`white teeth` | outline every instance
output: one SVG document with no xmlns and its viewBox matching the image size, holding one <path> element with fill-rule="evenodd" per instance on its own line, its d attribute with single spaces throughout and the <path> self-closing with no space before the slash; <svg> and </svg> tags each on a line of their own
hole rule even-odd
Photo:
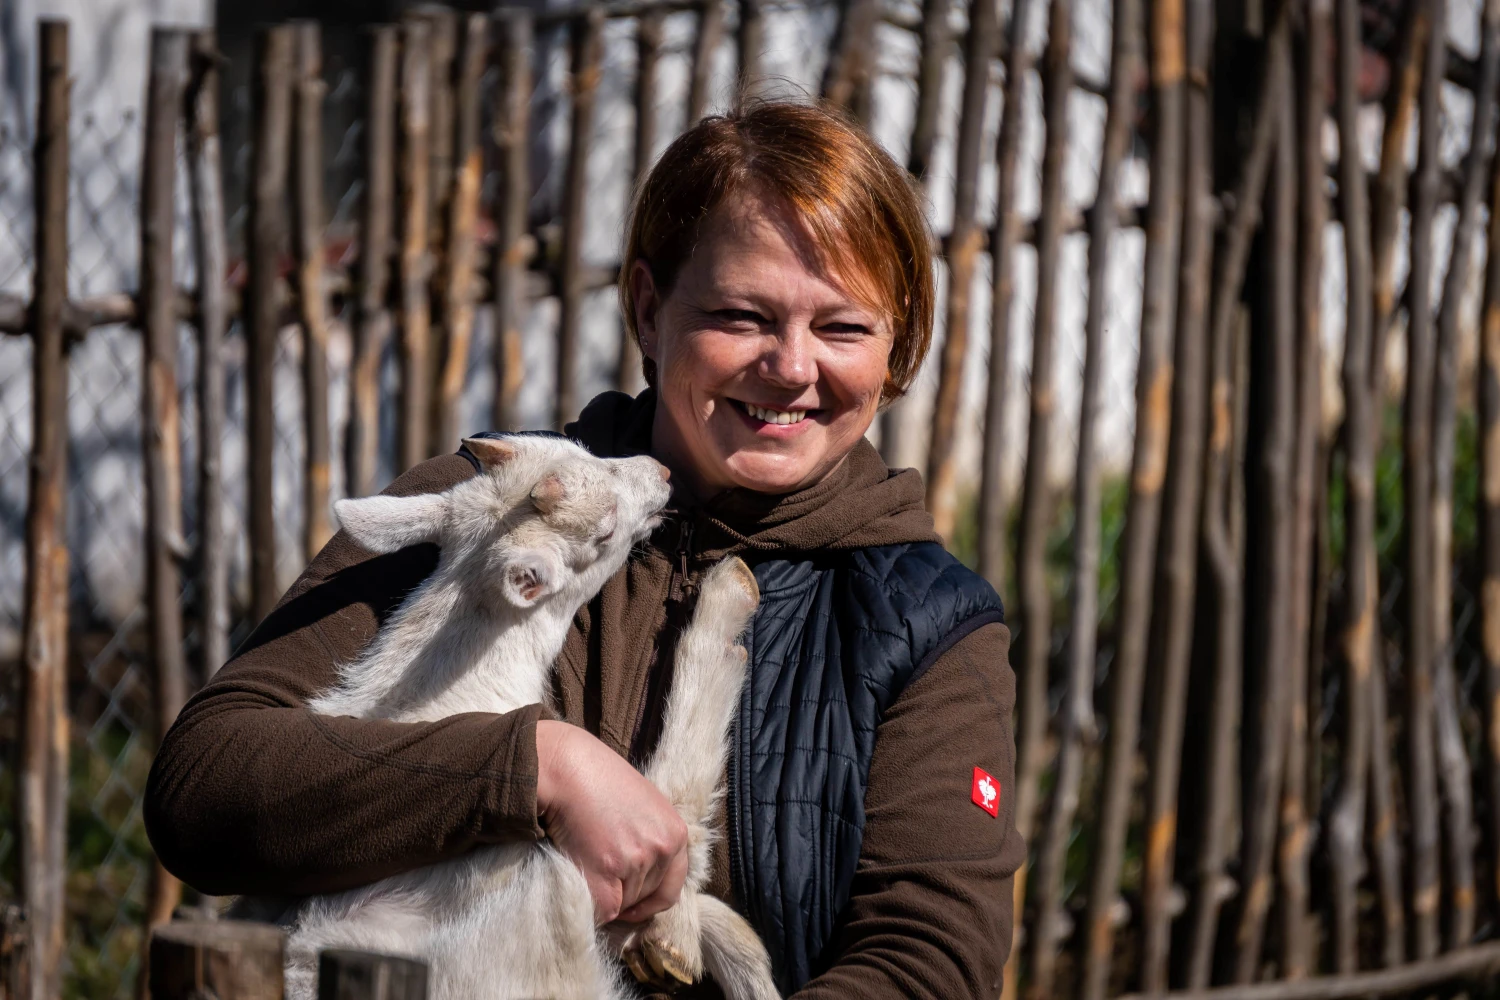
<svg viewBox="0 0 1500 1000">
<path fill-rule="evenodd" d="M 807 411 L 781 411 L 760 407 L 754 404 L 744 403 L 745 407 L 750 414 L 765 422 L 784 425 L 797 423 L 804 419 Z"/>
</svg>

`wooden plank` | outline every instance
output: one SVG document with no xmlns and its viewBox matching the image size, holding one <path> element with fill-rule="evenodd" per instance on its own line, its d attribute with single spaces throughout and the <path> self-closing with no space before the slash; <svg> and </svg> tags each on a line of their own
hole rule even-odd
<svg viewBox="0 0 1500 1000">
<path fill-rule="evenodd" d="M 219 1000 L 280 1000 L 283 996 L 284 932 L 274 925 L 235 920 L 179 921 L 157 928 L 150 937 L 149 987 L 153 1000 L 200 1000 L 205 997 L 215 997 Z"/>
<path fill-rule="evenodd" d="M 397 438 L 397 472 L 403 472 L 429 457 L 429 402 L 432 384 L 430 372 L 430 316 L 429 282 L 432 260 L 429 250 L 430 148 L 430 25 L 426 19 L 409 18 L 402 26 L 399 186 L 401 218 L 400 283 L 401 299 L 399 341 L 400 393 Z"/>
<path fill-rule="evenodd" d="M 146 592 L 155 689 L 155 730 L 151 735 L 158 744 L 176 717 L 186 699 L 179 560 L 188 555 L 182 533 L 181 445 L 177 369 L 178 343 L 173 244 L 176 202 L 176 141 L 187 81 L 189 35 L 178 29 L 157 28 L 152 31 L 146 105 L 141 207 L 142 429 L 145 498 Z M 144 922 L 148 929 L 168 921 L 181 898 L 181 884 L 155 861 Z"/>
<path fill-rule="evenodd" d="M 391 268 L 396 146 L 396 90 L 399 32 L 393 25 L 375 25 L 368 30 L 368 85 L 364 132 L 364 188 L 361 221 L 357 303 L 350 377 L 350 409 L 346 438 L 346 492 L 353 497 L 375 492 L 379 439 L 380 373 L 392 322 L 387 304 Z"/>
<path fill-rule="evenodd" d="M 500 14 L 499 71 L 499 103 L 493 133 L 500 176 L 495 208 L 497 235 L 493 267 L 494 327 L 496 340 L 493 350 L 495 393 L 492 419 L 495 428 L 502 430 L 520 429 L 517 401 L 524 374 L 520 342 L 527 309 L 525 282 L 529 244 L 527 209 L 530 192 L 527 140 L 532 81 L 531 64 L 533 25 L 531 12 L 512 7 Z"/>
<path fill-rule="evenodd" d="M 834 105 L 845 109 L 858 120 L 869 125 L 871 112 L 870 95 L 874 72 L 875 31 L 879 18 L 879 6 L 876 0 L 840 0 L 838 24 L 825 68 L 821 89 L 823 99 Z"/>
<path fill-rule="evenodd" d="M 276 574 L 276 518 L 273 485 L 275 436 L 274 369 L 279 328 L 279 269 L 286 240 L 288 167 L 291 124 L 291 88 L 296 29 L 279 24 L 258 30 L 253 74 L 252 177 L 249 210 L 248 277 L 245 302 L 247 349 L 246 367 L 248 423 L 251 591 L 251 619 L 258 623 L 272 610 L 281 595 Z"/>
<path fill-rule="evenodd" d="M 213 31 L 201 31 L 192 41 L 192 86 L 189 96 L 187 141 L 198 287 L 196 296 L 198 313 L 197 428 L 199 455 L 197 509 L 199 561 L 201 677 L 206 681 L 229 659 L 228 553 L 223 521 L 224 501 L 222 454 L 226 401 L 224 338 L 228 323 L 228 259 L 218 122 L 219 56 Z"/>
<path fill-rule="evenodd" d="M 296 23 L 293 195 L 293 239 L 297 270 L 297 298 L 302 337 L 302 378 L 304 398 L 304 511 L 303 556 L 310 562 L 333 535 L 330 511 L 330 428 L 328 402 L 328 312 L 324 276 L 324 235 L 326 220 L 323 200 L 322 109 L 326 88 L 322 78 L 320 28 L 314 21 Z"/>
<path fill-rule="evenodd" d="M 739 0 L 739 19 L 736 34 L 737 72 L 737 83 L 736 106 L 742 106 L 744 102 L 757 97 L 763 84 L 760 67 L 764 46 L 764 14 L 761 0 Z M 643 15 L 641 21 L 645 22 L 647 15 Z"/>
<path fill-rule="evenodd" d="M 578 341 L 584 288 L 582 257 L 588 180 L 587 171 L 593 132 L 594 107 L 601 72 L 603 12 L 595 8 L 570 23 L 572 100 L 569 146 L 564 184 L 562 232 L 558 267 L 560 303 L 560 313 L 558 329 L 554 426 L 559 430 L 578 415 L 579 407 L 576 394 Z"/>
<path fill-rule="evenodd" d="M 32 423 L 27 502 L 18 792 L 19 890 L 27 919 L 30 971 L 26 997 L 48 998 L 60 995 L 65 939 L 65 865 L 69 730 L 67 687 L 68 553 L 65 528 L 67 480 L 67 341 L 62 312 L 67 292 L 70 89 L 67 21 L 43 18 L 38 24 L 38 105 L 33 156 L 35 240 L 33 280 Z"/>
<path fill-rule="evenodd" d="M 985 233 L 977 220 L 977 193 L 981 168 L 991 61 L 998 45 L 998 14 L 992 0 L 975 3 L 964 46 L 965 74 L 957 141 L 953 218 L 947 256 L 949 276 L 944 340 L 939 363 L 939 382 L 934 401 L 927 469 L 927 505 L 934 518 L 935 530 L 944 538 L 952 538 L 957 508 L 957 471 L 954 451 L 958 414 L 969 338 L 970 304 L 977 260 Z"/>
<path fill-rule="evenodd" d="M 660 11 L 648 11 L 637 21 L 637 72 L 636 77 L 634 154 L 631 191 L 638 193 L 654 162 L 657 133 L 656 110 L 658 99 L 658 65 L 663 33 L 664 18 Z M 616 386 L 620 391 L 633 394 L 643 387 L 640 346 L 622 322 Z M 742 3 L 741 16 L 745 17 L 745 9 Z"/>
<path fill-rule="evenodd" d="M 1090 215 L 1088 274 L 1090 292 L 1084 332 L 1084 363 L 1080 401 L 1078 447 L 1074 479 L 1074 525 L 1069 616 L 1072 625 L 1066 649 L 1067 689 L 1058 714 L 1058 743 L 1053 794 L 1036 853 L 1038 859 L 1031 887 L 1035 898 L 1028 965 L 1032 996 L 1050 996 L 1054 992 L 1058 952 L 1065 942 L 1063 884 L 1066 855 L 1079 802 L 1087 747 L 1098 735 L 1093 703 L 1097 653 L 1101 491 L 1097 449 L 1098 416 L 1104 360 L 1104 329 L 1107 296 L 1103 294 L 1116 224 L 1120 170 L 1135 114 L 1137 78 L 1141 71 L 1139 28 L 1142 10 L 1137 0 L 1114 0 L 1109 96 L 1096 201 L 1100 208 Z M 991 358 L 991 365 L 1004 364 L 1004 358 Z"/>
<path fill-rule="evenodd" d="M 462 426 L 461 399 L 466 379 L 473 328 L 478 245 L 476 235 L 484 158 L 480 141 L 481 79 L 488 50 L 488 16 L 472 13 L 464 16 L 460 25 L 459 52 L 453 68 L 453 155 L 455 166 L 447 202 L 446 238 L 439 283 L 443 323 L 437 387 L 433 402 L 429 450 L 433 455 L 455 450 L 465 432 Z"/>
<path fill-rule="evenodd" d="M 429 99 L 428 141 L 431 160 L 429 178 L 429 220 L 430 249 L 435 257 L 441 258 L 445 251 L 444 233 L 455 182 L 457 165 L 456 134 L 457 96 L 455 88 L 454 70 L 459 41 L 458 12 L 445 7 L 425 6 L 415 15 L 428 23 Z M 443 272 L 440 267 L 433 274 L 439 279 Z"/>
<path fill-rule="evenodd" d="M 318 1000 L 425 1000 L 428 990 L 428 969 L 424 963 L 407 958 L 344 950 L 327 950 L 319 956 Z"/>
<path fill-rule="evenodd" d="M 917 98 L 907 163 L 908 171 L 920 182 L 926 179 L 938 135 L 946 68 L 952 45 L 952 31 L 949 23 L 951 0 L 923 0 L 917 73 Z M 1013 10 L 1010 52 L 1023 58 L 1021 77 L 1030 62 L 1024 38 L 1017 39 L 1014 24 L 1018 19 Z M 1011 76 L 1007 75 L 1006 94 L 1011 88 Z"/>
<path fill-rule="evenodd" d="M 694 43 L 688 94 L 686 122 L 689 128 L 707 114 L 713 81 L 715 61 L 722 41 L 725 13 L 723 0 L 703 0 L 699 13 L 697 32 Z"/>
</svg>

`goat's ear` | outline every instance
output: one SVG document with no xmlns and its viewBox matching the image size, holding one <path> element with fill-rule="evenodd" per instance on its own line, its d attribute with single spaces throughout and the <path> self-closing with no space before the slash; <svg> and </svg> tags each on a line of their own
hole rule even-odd
<svg viewBox="0 0 1500 1000">
<path fill-rule="evenodd" d="M 505 598 L 519 608 L 529 608 L 556 589 L 561 570 L 552 554 L 542 549 L 522 549 L 510 553 L 504 562 L 501 586 Z"/>
<path fill-rule="evenodd" d="M 381 495 L 341 500 L 335 503 L 335 513 L 341 526 L 354 541 L 370 551 L 381 554 L 390 553 L 415 544 L 437 541 L 447 509 L 447 498 L 440 494 L 422 494 L 408 497 L 397 497 Z"/>
<path fill-rule="evenodd" d="M 465 438 L 461 443 L 479 462 L 482 469 L 489 470 L 501 466 L 515 457 L 517 453 L 516 445 L 501 438 L 476 438 Z"/>
<path fill-rule="evenodd" d="M 530 494 L 532 500 L 538 511 L 545 516 L 551 513 L 566 499 L 567 490 L 560 476 L 556 473 L 549 473 L 536 484 Z"/>
</svg>

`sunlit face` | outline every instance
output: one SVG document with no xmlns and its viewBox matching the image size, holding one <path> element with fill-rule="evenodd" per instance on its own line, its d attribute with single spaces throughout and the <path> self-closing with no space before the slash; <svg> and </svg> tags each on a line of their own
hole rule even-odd
<svg viewBox="0 0 1500 1000">
<path fill-rule="evenodd" d="M 643 352 L 656 364 L 659 399 L 653 426 L 653 451 L 702 499 L 734 486 L 778 495 L 813 485 L 834 469 L 870 426 L 879 405 L 893 338 L 890 317 L 858 298 L 819 259 L 802 225 L 781 206 L 752 196 L 721 207 L 705 220 L 693 255 L 682 268 L 670 293 L 660 297 L 646 265 L 637 261 L 631 279 Z"/>
</svg>

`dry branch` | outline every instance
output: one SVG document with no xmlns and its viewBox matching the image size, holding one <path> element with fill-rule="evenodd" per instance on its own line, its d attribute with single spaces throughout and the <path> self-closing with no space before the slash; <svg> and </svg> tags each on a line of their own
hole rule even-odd
<svg viewBox="0 0 1500 1000">
<path fill-rule="evenodd" d="M 526 312 L 527 205 L 530 194 L 527 143 L 531 81 L 532 14 L 527 10 L 507 9 L 500 22 L 498 107 L 492 133 L 500 176 L 495 202 L 496 246 L 493 262 L 494 335 L 493 356 L 495 390 L 492 420 L 496 430 L 518 429 L 517 399 L 524 374 L 521 353 L 521 334 Z"/>
<path fill-rule="evenodd" d="M 559 268 L 560 313 L 558 330 L 554 425 L 558 429 L 577 416 L 576 383 L 579 328 L 584 290 L 582 259 L 587 190 L 587 167 L 593 130 L 594 107 L 601 70 L 603 16 L 595 10 L 570 23 L 572 108 L 570 119 L 570 136 L 563 195 L 563 213 Z"/>
<path fill-rule="evenodd" d="M 431 342 L 431 308 L 428 282 L 432 261 L 429 251 L 429 219 L 431 174 L 431 36 L 429 20 L 412 16 L 402 24 L 399 185 L 401 222 L 400 249 L 399 411 L 397 421 L 397 472 L 404 472 L 429 456 L 429 417 Z"/>
</svg>

